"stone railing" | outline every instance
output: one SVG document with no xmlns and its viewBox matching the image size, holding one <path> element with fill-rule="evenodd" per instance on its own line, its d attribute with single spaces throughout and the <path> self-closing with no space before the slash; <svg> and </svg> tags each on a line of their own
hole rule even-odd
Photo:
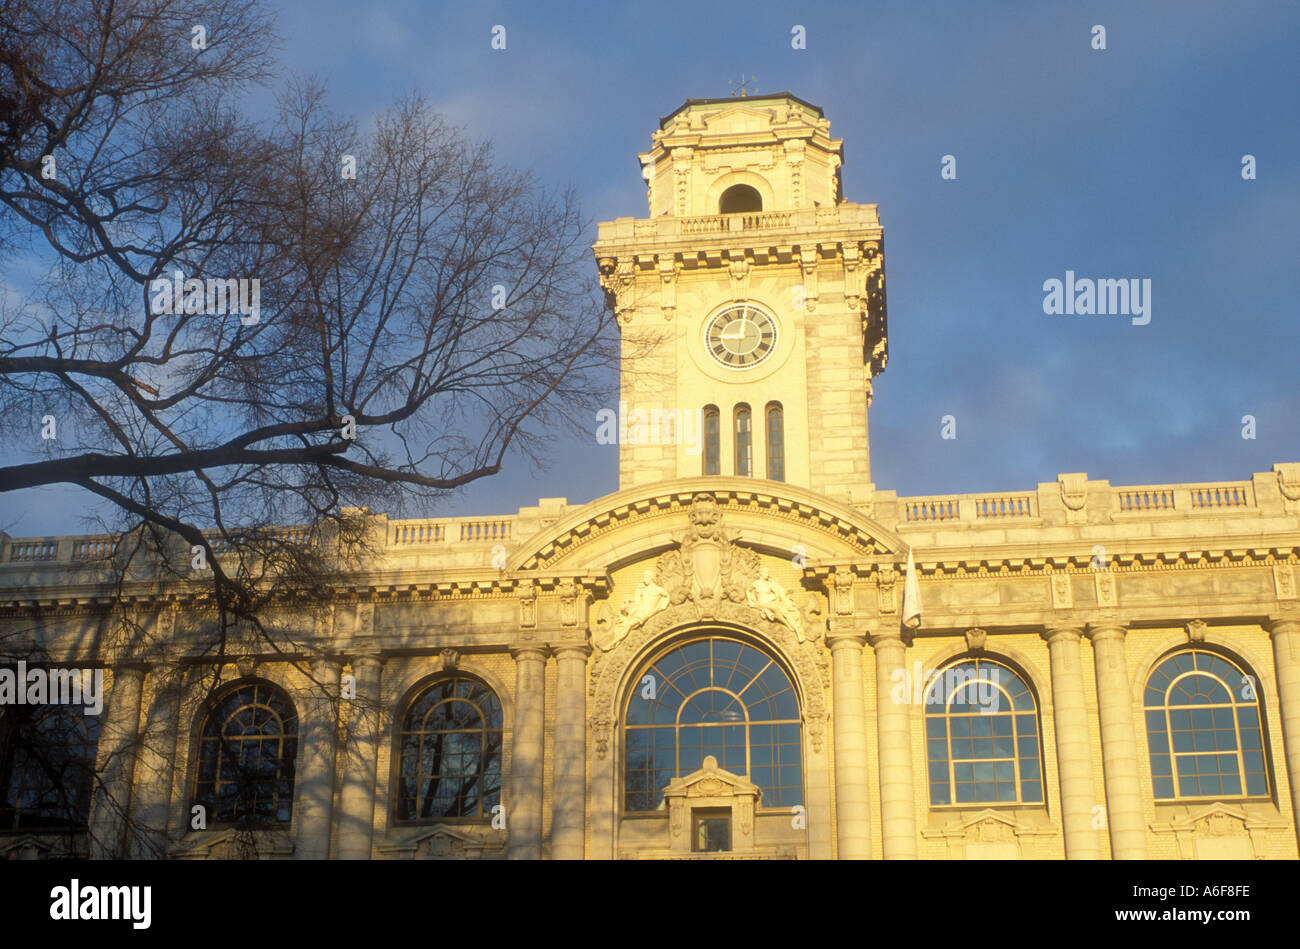
<svg viewBox="0 0 1300 949">
<path fill-rule="evenodd" d="M 1252 482 L 1228 482 L 1195 484 L 1172 486 L 1126 486 L 1113 489 L 1115 512 L 1121 514 L 1216 512 L 1255 509 L 1256 503 Z"/>
<path fill-rule="evenodd" d="M 1110 486 L 1105 482 L 1090 482 L 1096 485 L 1089 510 L 1103 518 L 1113 515 L 1127 519 L 1175 514 L 1258 513 L 1255 483 L 1251 481 L 1234 482 L 1163 485 Z M 897 499 L 902 522 L 906 526 L 936 523 L 973 523 L 1040 518 L 1044 509 L 1060 510 L 1065 501 L 1057 484 L 1042 484 L 1036 492 L 902 497 Z M 1082 507 L 1088 494 L 1086 489 L 1078 498 L 1076 509 Z M 1080 510 L 1079 519 L 1069 523 L 1085 522 L 1089 516 Z"/>
<path fill-rule="evenodd" d="M 395 520 L 387 522 L 385 545 L 391 551 L 397 552 L 434 545 L 461 544 L 508 544 L 513 536 L 516 516 L 500 518 L 450 518 Z M 32 538 L 8 538 L 0 533 L 0 564 L 64 564 L 110 558 L 116 550 L 119 538 L 110 534 Z M 311 542 L 312 530 L 305 526 L 275 528 L 270 537 L 285 544 L 305 544 Z M 234 546 L 216 531 L 203 531 L 214 554 L 229 553 Z"/>
<path fill-rule="evenodd" d="M 813 208 L 680 217 L 673 215 L 663 215 L 650 219 L 623 218 L 599 224 L 597 243 L 627 239 L 643 240 L 648 237 L 667 238 L 743 232 L 842 227 L 846 228 L 879 227 L 878 206 L 847 203 L 831 208 Z"/>
<path fill-rule="evenodd" d="M 511 539 L 514 518 L 443 518 L 390 521 L 389 526 L 389 546 L 396 549 L 451 543 L 502 543 Z"/>
<path fill-rule="evenodd" d="M 956 495 L 900 498 L 906 523 L 946 522 L 968 522 L 1015 518 L 1037 518 L 1036 494 L 1032 493 L 1002 494 Z"/>
<path fill-rule="evenodd" d="M 0 535 L 0 563 L 76 562 L 107 558 L 115 552 L 119 538 L 115 535 L 92 535 L 7 539 Z"/>
</svg>

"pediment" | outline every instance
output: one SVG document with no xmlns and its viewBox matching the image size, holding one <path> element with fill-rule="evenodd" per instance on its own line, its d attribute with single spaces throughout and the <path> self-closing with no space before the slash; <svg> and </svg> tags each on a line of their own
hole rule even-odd
<svg viewBox="0 0 1300 949">
<path fill-rule="evenodd" d="M 1013 812 L 986 808 L 981 811 L 964 816 L 959 816 L 941 826 L 928 828 L 922 831 L 923 836 L 929 838 L 962 838 L 975 841 L 989 841 L 1009 840 L 1026 836 L 1052 835 L 1056 831 L 1049 826 L 1028 823 L 1017 818 Z"/>
<path fill-rule="evenodd" d="M 183 859 L 231 860 L 244 859 L 280 858 L 292 856 L 294 849 L 293 840 L 285 833 L 273 830 L 245 831 L 230 828 L 215 832 L 200 832 L 172 847 L 169 852 L 171 856 Z"/>
<path fill-rule="evenodd" d="M 761 792 L 757 786 L 746 778 L 719 767 L 715 757 L 707 755 L 701 769 L 669 782 L 664 791 L 665 799 L 670 800 L 677 797 L 696 798 L 758 797 Z"/>
<path fill-rule="evenodd" d="M 736 106 L 705 116 L 704 123 L 710 134 L 718 135 L 766 132 L 771 128 L 773 121 L 771 112 L 746 106 Z"/>
<path fill-rule="evenodd" d="M 503 854 L 506 842 L 503 834 L 494 830 L 485 834 L 475 829 L 458 827 L 446 824 L 438 824 L 405 837 L 398 842 L 379 846 L 380 852 L 408 859 L 475 859 Z"/>
<path fill-rule="evenodd" d="M 1240 832 L 1244 832 L 1248 817 L 1244 811 L 1226 804 L 1216 802 L 1190 812 L 1181 818 L 1170 821 L 1168 826 L 1177 831 L 1201 830 L 1220 834 L 1226 832 L 1235 824 Z"/>
<path fill-rule="evenodd" d="M 49 840 L 28 834 L 20 837 L 0 841 L 0 859 L 9 860 L 47 859 L 73 856 L 66 848 L 52 844 Z"/>
</svg>

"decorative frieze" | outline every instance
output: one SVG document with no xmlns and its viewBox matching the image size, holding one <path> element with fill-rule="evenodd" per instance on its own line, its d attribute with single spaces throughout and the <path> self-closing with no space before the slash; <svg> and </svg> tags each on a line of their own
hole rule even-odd
<svg viewBox="0 0 1300 949">
<path fill-rule="evenodd" d="M 1290 564 L 1278 564 L 1273 567 L 1273 575 L 1277 599 L 1282 600 L 1297 600 L 1297 587 L 1294 569 Z"/>
<path fill-rule="evenodd" d="M 1069 575 L 1064 573 L 1052 573 L 1050 579 L 1052 605 L 1053 609 L 1073 609 L 1072 583 Z"/>
</svg>

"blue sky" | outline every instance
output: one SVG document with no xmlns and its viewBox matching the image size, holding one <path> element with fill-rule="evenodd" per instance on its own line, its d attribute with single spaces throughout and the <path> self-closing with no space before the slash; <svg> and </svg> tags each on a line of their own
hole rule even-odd
<svg viewBox="0 0 1300 949">
<path fill-rule="evenodd" d="M 1071 470 L 1123 484 L 1240 479 L 1300 456 L 1300 7 L 1291 2 L 896 2 L 742 4 L 470 3 L 277 1 L 283 69 L 325 79 L 335 108 L 366 120 L 404 92 L 419 90 L 474 137 L 494 139 L 501 160 L 533 170 L 547 184 L 575 187 L 592 221 L 646 213 L 636 153 L 647 148 L 658 121 L 689 97 L 727 96 L 729 79 L 753 75 L 759 93 L 787 90 L 822 107 L 845 148 L 844 197 L 878 205 L 885 232 L 891 357 L 869 413 L 875 485 L 907 495 L 1026 489 Z M 617 449 L 589 440 L 556 441 L 553 466 L 539 472 L 518 461 L 503 474 L 472 486 L 427 516 L 510 512 L 545 495 L 583 502 L 617 489 Z M 1151 323 L 1140 327 L 1121 317 L 1044 315 L 1042 282 L 1071 270 L 1081 277 L 1139 277 L 1152 281 Z M 0 497 L 0 528 L 17 535 L 81 531 L 85 499 L 62 488 Z M 1090 48 L 1092 25 L 1107 27 L 1107 50 Z M 495 24 L 507 27 L 507 50 L 489 48 Z M 957 180 L 939 176 L 944 154 L 957 157 Z M 790 48 L 793 25 L 806 27 L 807 50 Z M 1240 176 L 1244 154 L 1257 157 L 1258 179 Z M 957 439 L 939 437 L 945 414 L 957 419 Z M 1241 438 L 1243 415 L 1256 418 L 1256 439 Z"/>
</svg>

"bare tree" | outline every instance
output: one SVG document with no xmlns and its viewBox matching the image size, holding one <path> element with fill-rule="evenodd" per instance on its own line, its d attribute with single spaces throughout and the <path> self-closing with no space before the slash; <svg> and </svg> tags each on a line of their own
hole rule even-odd
<svg viewBox="0 0 1300 949">
<path fill-rule="evenodd" d="M 277 653 L 304 654 L 268 617 L 321 601 L 329 574 L 365 548 L 364 508 L 425 502 L 501 469 L 508 456 L 540 462 L 557 425 L 585 425 L 605 391 L 614 352 L 609 313 L 592 286 L 584 223 L 571 193 L 547 190 L 529 175 L 497 164 L 490 146 L 471 141 L 415 95 L 395 104 L 367 131 L 327 111 L 322 90 L 308 81 L 287 84 L 275 115 L 257 121 L 244 110 L 243 90 L 269 78 L 275 33 L 256 0 L 0 0 L 0 254 L 31 257 L 49 267 L 46 277 L 10 291 L 0 310 L 0 435 L 10 449 L 0 467 L 0 492 L 64 483 L 118 512 L 108 525 L 122 538 L 104 566 L 112 583 L 151 574 L 163 582 L 206 584 L 214 620 L 211 654 L 224 657 L 231 624 L 256 630 Z M 110 626 L 123 644 L 140 638 L 139 621 L 124 607 Z M 39 437 L 46 415 L 57 425 L 56 438 Z M 195 550 L 209 569 L 197 575 L 188 568 Z"/>
</svg>

